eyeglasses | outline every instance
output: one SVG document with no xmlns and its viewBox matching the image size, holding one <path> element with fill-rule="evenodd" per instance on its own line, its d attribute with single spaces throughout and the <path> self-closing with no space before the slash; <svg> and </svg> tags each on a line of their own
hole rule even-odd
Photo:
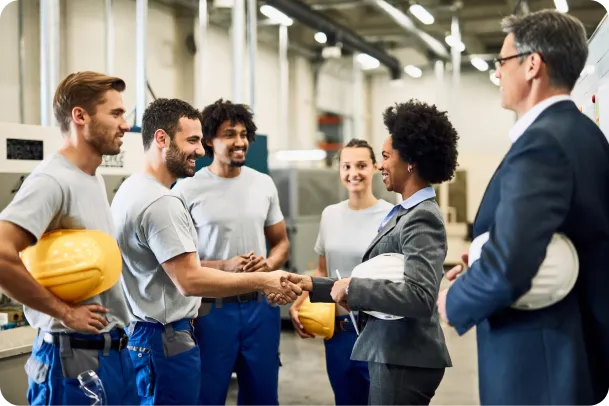
<svg viewBox="0 0 609 406">
<path fill-rule="evenodd" d="M 499 58 L 494 58 L 493 61 L 495 68 L 498 69 L 502 66 L 503 66 L 505 62 L 511 59 L 517 58 L 520 57 L 527 56 L 534 53 L 533 51 L 528 51 L 530 52 L 526 52 L 513 55 L 507 57 Z M 542 61 L 545 63 L 545 61 L 542 55 L 538 53 Z"/>
</svg>

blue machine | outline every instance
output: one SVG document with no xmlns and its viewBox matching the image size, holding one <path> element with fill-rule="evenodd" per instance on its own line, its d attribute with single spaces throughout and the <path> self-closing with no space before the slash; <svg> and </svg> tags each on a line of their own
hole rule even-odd
<svg viewBox="0 0 609 406">
<path fill-rule="evenodd" d="M 257 134 L 254 142 L 250 144 L 248 150 L 246 158 L 246 166 L 266 174 L 269 174 L 268 159 L 267 136 Z M 196 161 L 196 171 L 208 166 L 212 163 L 211 157 L 203 156 Z"/>
</svg>

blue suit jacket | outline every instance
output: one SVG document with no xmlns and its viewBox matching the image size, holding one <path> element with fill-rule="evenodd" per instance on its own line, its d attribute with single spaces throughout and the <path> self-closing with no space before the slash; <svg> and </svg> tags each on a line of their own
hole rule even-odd
<svg viewBox="0 0 609 406">
<path fill-rule="evenodd" d="M 609 386 L 609 144 L 598 127 L 578 110 L 572 101 L 562 101 L 547 108 L 513 145 L 496 171 L 487 188 L 474 223 L 473 237 L 490 231 L 490 239 L 483 247 L 480 259 L 451 286 L 447 298 L 447 317 L 459 334 L 463 334 L 473 326 L 477 326 L 480 398 L 482 404 L 597 404 L 606 397 Z M 579 255 L 580 274 L 574 290 L 563 300 L 548 308 L 532 311 L 515 310 L 509 306 L 530 288 L 531 282 L 545 256 L 546 248 L 554 232 L 563 232 L 574 244 Z"/>
</svg>

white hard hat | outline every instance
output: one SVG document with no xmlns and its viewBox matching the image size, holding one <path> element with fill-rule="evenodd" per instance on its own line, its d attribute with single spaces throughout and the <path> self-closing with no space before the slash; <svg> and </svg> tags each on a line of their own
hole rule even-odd
<svg viewBox="0 0 609 406">
<path fill-rule="evenodd" d="M 579 264 L 577 252 L 573 244 L 564 234 L 555 233 L 547 247 L 546 256 L 537 273 L 531 282 L 531 288 L 510 307 L 523 310 L 534 310 L 548 307 L 564 299 L 574 286 L 579 272 Z M 480 258 L 482 247 L 489 239 L 489 232 L 479 235 L 472 243 L 469 252 L 469 266 Z"/>
<path fill-rule="evenodd" d="M 384 253 L 370 259 L 360 264 L 353 269 L 351 277 L 356 278 L 362 278 L 382 280 L 389 280 L 393 282 L 405 282 L 404 273 L 404 255 L 397 253 Z M 377 318 L 385 320 L 398 320 L 404 317 L 391 315 L 375 311 L 363 311 L 366 313 Z"/>
</svg>

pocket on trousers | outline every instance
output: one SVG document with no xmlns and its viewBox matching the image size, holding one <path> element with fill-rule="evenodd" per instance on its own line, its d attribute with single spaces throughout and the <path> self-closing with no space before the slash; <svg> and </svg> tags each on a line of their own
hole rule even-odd
<svg viewBox="0 0 609 406">
<path fill-rule="evenodd" d="M 134 346 L 128 346 L 127 348 L 129 352 L 135 372 L 138 395 L 142 397 L 152 396 L 154 388 L 153 372 L 151 353 L 151 349 Z"/>
<path fill-rule="evenodd" d="M 40 384 L 46 382 L 50 366 L 37 359 L 32 356 L 31 355 L 25 365 L 25 371 L 28 377 L 35 383 Z"/>
<path fill-rule="evenodd" d="M 72 348 L 72 355 L 67 357 L 60 356 L 63 376 L 70 379 L 77 379 L 81 373 L 91 370 L 97 373 L 99 369 L 99 350 L 78 349 Z"/>
<path fill-rule="evenodd" d="M 50 366 L 47 364 L 31 356 L 26 363 L 24 368 L 29 380 L 27 395 L 28 404 L 33 405 L 45 405 L 49 404 L 49 395 L 48 382 L 47 382 Z"/>
<path fill-rule="evenodd" d="M 197 346 L 193 336 L 190 330 L 183 330 L 179 331 L 174 331 L 172 336 L 169 339 L 165 332 L 162 333 L 162 339 L 163 349 L 165 357 L 171 357 L 188 351 Z"/>
</svg>

